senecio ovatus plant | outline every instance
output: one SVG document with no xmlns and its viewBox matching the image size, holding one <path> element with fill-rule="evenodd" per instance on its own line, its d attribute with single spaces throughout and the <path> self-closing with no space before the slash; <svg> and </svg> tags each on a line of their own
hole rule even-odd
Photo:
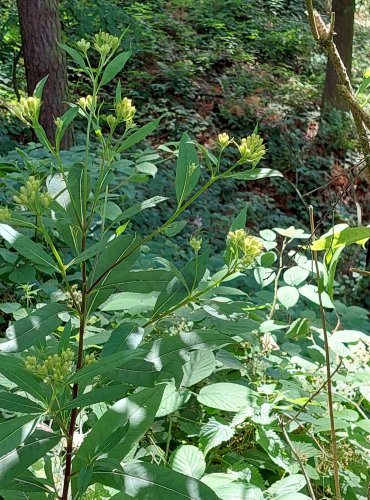
<svg viewBox="0 0 370 500">
<path fill-rule="evenodd" d="M 219 135 L 212 151 L 196 144 L 185 132 L 178 145 L 175 179 L 176 204 L 172 217 L 146 235 L 139 235 L 134 231 L 133 216 L 145 209 L 152 209 L 167 198 L 158 196 L 124 209 L 112 220 L 106 217 L 112 180 L 116 174 L 115 167 L 124 153 L 154 132 L 159 124 L 159 118 L 139 128 L 135 123 L 135 107 L 130 98 L 123 96 L 119 81 L 109 114 L 102 115 L 101 90 L 121 72 L 131 54 L 127 52 L 116 54 L 122 38 L 99 32 L 92 41 L 80 40 L 75 47 L 61 45 L 91 82 L 91 93 L 72 104 L 64 115 L 55 119 L 56 130 L 54 142 L 48 139 L 39 121 L 45 79 L 40 82 L 32 96 L 22 98 L 12 109 L 15 115 L 33 129 L 40 143 L 50 153 L 51 167 L 46 176 L 34 169 L 29 177 L 24 177 L 16 189 L 9 183 L 12 199 L 0 211 L 0 235 L 8 248 L 13 248 L 36 269 L 38 281 L 51 278 L 58 283 L 59 291 L 33 309 L 26 309 L 24 316 L 11 323 L 0 345 L 0 373 L 9 383 L 10 391 L 3 393 L 1 408 L 19 414 L 0 424 L 0 436 L 9 436 L 1 442 L 0 494 L 21 488 L 23 492 L 42 491 L 46 498 L 79 499 L 96 483 L 102 484 L 135 499 L 141 487 L 159 488 L 171 484 L 177 492 L 197 490 L 202 498 L 218 498 L 209 487 L 197 480 L 135 458 L 136 446 L 153 422 L 160 408 L 169 383 L 181 384 L 182 365 L 186 362 L 186 353 L 195 349 L 216 349 L 231 342 L 229 336 L 201 331 L 155 340 L 146 333 L 182 306 L 194 304 L 223 281 L 249 269 L 262 250 L 260 241 L 245 232 L 245 210 L 236 218 L 226 239 L 225 266 L 212 276 L 207 270 L 208 249 L 203 249 L 202 240 L 195 235 L 189 242 L 195 256 L 180 269 L 161 258 L 152 269 L 141 269 L 137 263 L 143 246 L 159 235 L 175 234 L 184 224 L 178 220 L 188 207 L 216 182 L 231 178 L 247 181 L 280 174 L 275 171 L 256 167 L 266 151 L 261 138 L 255 133 L 237 142 L 224 133 Z M 122 319 L 107 327 L 107 337 L 99 340 L 86 335 L 93 318 L 118 290 L 155 295 L 155 304 L 135 320 Z M 61 141 L 67 129 L 78 116 L 86 121 L 85 158 L 82 163 L 66 164 L 60 150 Z M 234 147 L 237 160 L 225 169 L 222 160 L 225 149 Z M 93 136 L 99 147 L 99 165 L 90 160 L 91 141 Z M 90 54 L 94 49 L 98 53 L 99 64 L 92 68 Z M 44 473 L 35 475 L 36 469 L 31 467 L 36 462 L 44 468 Z M 88 420 L 96 411 L 100 419 Z M 93 223 L 100 231 L 91 232 Z M 150 498 L 157 498 L 155 488 Z"/>
</svg>

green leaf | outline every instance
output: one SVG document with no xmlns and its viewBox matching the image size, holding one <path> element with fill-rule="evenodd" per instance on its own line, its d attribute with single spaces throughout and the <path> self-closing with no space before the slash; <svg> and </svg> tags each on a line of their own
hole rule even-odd
<svg viewBox="0 0 370 500">
<path fill-rule="evenodd" d="M 153 364 L 144 360 L 136 359 L 127 362 L 123 367 L 118 367 L 111 371 L 110 371 L 108 375 L 110 379 L 126 384 L 129 384 L 135 387 L 153 387 L 159 375 L 158 371 L 156 371 Z"/>
<path fill-rule="evenodd" d="M 180 221 L 176 221 L 172 223 L 164 230 L 164 234 L 168 237 L 172 237 L 176 235 L 181 232 L 183 228 L 187 225 L 187 221 L 186 220 L 182 220 Z"/>
<path fill-rule="evenodd" d="M 21 413 L 26 414 L 41 414 L 46 410 L 35 402 L 28 398 L 26 398 L 17 394 L 2 391 L 0 394 L 0 408 L 9 412 Z M 1 356 L 0 359 L 1 362 Z"/>
<path fill-rule="evenodd" d="M 241 481 L 235 473 L 212 473 L 204 476 L 201 480 L 203 482 L 213 489 L 220 499 L 247 500 L 264 500 L 264 496 L 262 490 L 256 486 L 249 484 L 245 481 Z"/>
<path fill-rule="evenodd" d="M 73 466 L 73 471 L 78 471 L 84 466 L 92 463 L 93 459 L 98 457 L 102 453 L 111 458 L 115 458 L 121 460 L 125 457 L 146 431 L 153 421 L 164 391 L 164 385 L 160 385 L 153 388 L 146 388 L 117 402 L 105 412 L 103 416 L 96 422 L 76 453 Z M 124 436 L 117 442 L 111 443 L 109 447 L 103 450 L 100 446 L 107 436 L 107 431 L 112 434 L 118 429 L 127 425 L 128 426 Z"/>
<path fill-rule="evenodd" d="M 181 445 L 171 454 L 170 461 L 170 465 L 171 469 L 187 476 L 192 477 L 196 479 L 200 479 L 203 475 L 206 468 L 206 464 L 204 456 L 201 450 L 199 450 L 196 446 L 190 445 Z"/>
<path fill-rule="evenodd" d="M 287 309 L 294 307 L 297 303 L 299 299 L 299 293 L 297 289 L 295 287 L 291 286 L 283 286 L 278 289 L 277 293 L 277 297 L 280 303 Z"/>
<path fill-rule="evenodd" d="M 198 402 L 209 407 L 230 412 L 238 412 L 244 407 L 253 405 L 254 399 L 254 393 L 246 386 L 234 383 L 220 382 L 222 383 L 217 383 L 206 386 L 201 389 L 197 397 Z"/>
<path fill-rule="evenodd" d="M 218 446 L 222 443 L 230 440 L 234 436 L 235 432 L 235 428 L 232 426 L 223 422 L 219 419 L 214 418 L 216 417 L 211 417 L 209 421 L 202 426 L 199 434 L 200 438 L 200 446 L 206 455 L 211 449 L 212 449 Z"/>
<path fill-rule="evenodd" d="M 80 395 L 75 399 L 63 406 L 62 410 L 69 410 L 75 408 L 84 407 L 101 402 L 114 401 L 122 398 L 127 394 L 129 387 L 126 383 L 126 385 L 121 384 L 119 385 L 110 385 L 103 387 L 91 390 L 92 391 Z"/>
<path fill-rule="evenodd" d="M 149 311 L 154 308 L 158 294 L 156 292 L 148 293 L 121 292 L 112 295 L 103 305 L 101 309 L 103 311 L 129 311 L 131 315 L 133 315 Z"/>
<path fill-rule="evenodd" d="M 299 293 L 307 299 L 312 302 L 318 305 L 319 305 L 319 297 L 318 290 L 317 286 L 311 285 L 304 285 L 298 289 Z M 323 302 L 323 307 L 328 308 L 334 309 L 335 308 L 329 296 L 326 292 L 322 292 L 321 294 L 322 304 Z"/>
<path fill-rule="evenodd" d="M 110 236 L 107 235 L 97 242 L 93 244 L 87 248 L 76 257 L 69 262 L 65 267 L 67 269 L 73 265 L 76 265 L 89 259 L 95 256 L 105 250 L 108 244 Z"/>
<path fill-rule="evenodd" d="M 293 474 L 280 480 L 275 482 L 268 490 L 269 495 L 274 498 L 289 493 L 297 493 L 306 486 L 306 481 L 304 476 L 300 474 Z"/>
<path fill-rule="evenodd" d="M 176 169 L 176 194 L 178 205 L 180 206 L 194 188 L 198 181 L 200 176 L 200 170 L 199 161 L 194 144 L 192 144 L 189 135 L 185 132 L 180 140 L 177 164 Z"/>
<path fill-rule="evenodd" d="M 57 128 L 56 131 L 56 145 L 58 149 L 67 129 L 79 113 L 79 107 L 75 105 L 74 105 L 64 113 L 60 118 L 62 122 L 62 124 L 61 128 Z"/>
<path fill-rule="evenodd" d="M 191 395 L 190 391 L 182 389 L 178 390 L 173 382 L 166 383 L 165 389 L 161 403 L 156 413 L 156 418 L 163 417 L 168 415 L 178 410 L 182 406 L 190 399 Z"/>
<path fill-rule="evenodd" d="M 122 211 L 119 206 L 115 203 L 110 201 L 108 201 L 104 207 L 104 204 L 101 205 L 100 210 L 101 214 L 105 213 L 105 218 L 110 221 L 115 220 L 122 212 Z"/>
<path fill-rule="evenodd" d="M 9 380 L 17 386 L 40 401 L 43 401 L 45 396 L 42 383 L 28 370 L 24 366 L 24 362 L 14 356 L 2 355 L 0 353 L 0 372 Z"/>
<path fill-rule="evenodd" d="M 111 498 L 115 500 L 123 500 L 129 497 L 138 500 L 167 500 L 171 499 L 192 500 L 218 500 L 217 496 L 208 486 L 197 480 L 174 471 L 166 467 L 155 465 L 148 463 L 140 463 L 134 462 L 123 466 L 122 488 L 124 492 L 120 493 Z M 100 474 L 95 476 L 99 478 Z M 109 477 L 109 473 L 105 475 Z"/>
<path fill-rule="evenodd" d="M 151 208 L 164 201 L 168 199 L 168 198 L 160 196 L 156 196 L 135 205 L 134 205 L 121 213 L 113 222 L 112 225 L 116 224 L 123 221 L 131 218 L 145 209 Z"/>
<path fill-rule="evenodd" d="M 10 419 L 0 423 L 0 457 L 7 454 L 21 445 L 34 430 L 39 418 L 34 415 L 28 415 L 26 416 L 22 416 Z"/>
<path fill-rule="evenodd" d="M 162 291 L 157 300 L 154 310 L 153 317 L 155 317 L 179 303 L 187 297 L 191 291 L 195 290 L 203 277 L 207 268 L 209 257 L 209 248 L 207 250 L 186 264 L 182 271 L 183 280 L 180 281 L 177 276 L 172 279 L 164 291 Z M 185 281 L 187 287 L 183 286 Z"/>
<path fill-rule="evenodd" d="M 64 51 L 68 53 L 80 68 L 85 69 L 86 69 L 86 66 L 83 57 L 74 49 L 73 48 L 66 45 L 58 42 L 58 44 Z"/>
<path fill-rule="evenodd" d="M 0 344 L 0 351 L 5 352 L 20 352 L 39 342 L 52 333 L 62 322 L 58 315 L 67 310 L 64 304 L 53 303 L 37 309 L 28 316 L 12 324 L 6 331 L 6 337 L 10 340 Z"/>
<path fill-rule="evenodd" d="M 155 291 L 161 291 L 166 287 L 173 277 L 172 273 L 162 269 L 155 270 L 133 270 L 125 273 L 121 272 L 118 276 L 114 275 L 110 278 L 108 286 L 110 287 L 113 285 L 119 286 L 124 291 L 139 293 L 149 293 Z M 105 287 L 99 287 L 102 289 Z"/>
<path fill-rule="evenodd" d="M 73 221 L 77 224 L 81 224 L 84 217 L 84 200 L 87 199 L 91 191 L 91 181 L 89 176 L 87 180 L 86 193 L 85 192 L 84 165 L 81 163 L 74 163 L 68 172 L 67 181 L 67 187 L 70 198 L 70 202 L 66 208 L 66 211 L 72 221 Z"/>
<path fill-rule="evenodd" d="M 150 162 L 140 162 L 142 163 L 137 163 L 135 166 L 136 171 L 140 173 L 142 173 L 155 177 L 156 174 L 158 170 L 155 164 L 154 164 Z"/>
<path fill-rule="evenodd" d="M 45 456 L 51 449 L 59 443 L 61 436 L 52 434 L 48 432 L 37 432 L 29 438 L 27 440 L 21 447 L 0 458 L 0 488 L 4 489 L 12 479 L 19 477 L 21 473 L 34 463 Z"/>
<path fill-rule="evenodd" d="M 288 285 L 293 286 L 297 286 L 307 279 L 310 274 L 310 271 L 299 266 L 293 266 L 285 271 L 283 276 L 284 282 Z"/>
<path fill-rule="evenodd" d="M 125 151 L 141 141 L 154 132 L 158 126 L 161 118 L 159 118 L 145 125 L 131 134 L 121 145 L 118 150 L 118 153 L 121 153 Z"/>
<path fill-rule="evenodd" d="M 96 362 L 89 365 L 85 365 L 71 376 L 69 383 L 90 381 L 94 377 L 111 371 L 117 367 L 122 366 L 130 360 L 136 358 L 144 357 L 145 350 L 139 348 L 125 353 L 119 351 L 114 354 L 97 359 Z"/>
<path fill-rule="evenodd" d="M 23 256 L 32 262 L 43 266 L 45 274 L 53 274 L 60 271 L 53 258 L 48 255 L 40 244 L 36 243 L 27 237 L 18 232 L 8 225 L 6 224 L 0 224 L 0 236 Z"/>
<path fill-rule="evenodd" d="M 238 180 L 251 181 L 265 178 L 270 177 L 283 177 L 283 174 L 279 171 L 271 169 L 265 168 L 255 168 L 244 172 L 240 172 L 228 175 L 227 177 L 233 178 Z"/>
<path fill-rule="evenodd" d="M 48 75 L 47 75 L 38 82 L 34 90 L 33 95 L 34 96 L 40 99 L 42 99 L 43 91 L 46 83 L 48 79 Z"/>
<path fill-rule="evenodd" d="M 136 324 L 132 322 L 123 322 L 116 328 L 112 331 L 110 337 L 104 346 L 101 355 L 103 357 L 122 351 L 126 351 L 130 349 L 136 349 L 142 341 L 144 334 L 144 329 L 140 327 Z"/>
<path fill-rule="evenodd" d="M 184 375 L 181 385 L 185 387 L 190 387 L 194 385 L 203 380 L 213 373 L 216 365 L 215 355 L 210 350 L 198 350 L 190 353 L 190 358 L 188 362 L 183 365 L 183 369 Z"/>
<path fill-rule="evenodd" d="M 100 83 L 100 87 L 105 85 L 111 81 L 123 68 L 128 60 L 131 56 L 131 51 L 127 51 L 129 52 L 124 52 L 117 55 L 106 67 L 103 73 Z"/>
</svg>

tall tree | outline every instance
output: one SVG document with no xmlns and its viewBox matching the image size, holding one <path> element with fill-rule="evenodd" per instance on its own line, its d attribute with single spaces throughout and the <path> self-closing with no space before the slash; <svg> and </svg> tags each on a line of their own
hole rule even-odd
<svg viewBox="0 0 370 500">
<path fill-rule="evenodd" d="M 64 51 L 57 45 L 61 40 L 61 25 L 59 11 L 59 0 L 17 0 L 17 4 L 19 16 L 28 93 L 32 95 L 36 85 L 42 78 L 49 75 L 43 93 L 43 103 L 40 116 L 40 122 L 44 128 L 49 140 L 54 144 L 54 134 L 55 128 L 54 119 L 66 111 L 66 102 L 68 98 L 68 87 L 66 57 Z M 67 148 L 72 145 L 72 136 L 70 132 L 63 140 L 62 147 Z"/>
<path fill-rule="evenodd" d="M 353 40 L 354 28 L 355 0 L 332 0 L 332 11 L 335 15 L 335 32 L 334 41 L 349 76 L 351 78 Z M 346 102 L 338 92 L 336 86 L 338 82 L 335 70 L 330 60 L 328 60 L 326 71 L 326 77 L 323 98 L 323 107 L 336 108 L 340 110 L 348 110 Z"/>
</svg>

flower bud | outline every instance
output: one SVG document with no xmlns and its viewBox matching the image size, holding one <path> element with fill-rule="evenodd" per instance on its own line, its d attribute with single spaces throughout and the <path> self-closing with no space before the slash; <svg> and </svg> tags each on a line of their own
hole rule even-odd
<svg viewBox="0 0 370 500">
<path fill-rule="evenodd" d="M 91 45 L 90 42 L 86 41 L 83 37 L 82 39 L 76 42 L 76 44 L 79 50 L 85 54 L 86 54 L 89 49 Z"/>
<path fill-rule="evenodd" d="M 11 219 L 11 213 L 8 207 L 0 207 L 0 221 L 10 221 Z"/>
<path fill-rule="evenodd" d="M 195 254 L 198 254 L 201 248 L 202 244 L 202 238 L 191 237 L 189 241 L 189 243 Z"/>
<path fill-rule="evenodd" d="M 117 118 L 119 121 L 123 121 L 129 123 L 127 124 L 131 124 L 135 114 L 136 110 L 135 106 L 132 105 L 132 100 L 125 97 L 119 102 L 115 104 L 115 109 Z"/>
<path fill-rule="evenodd" d="M 220 133 L 218 136 L 218 143 L 223 150 L 226 146 L 227 147 L 230 142 L 230 138 L 228 134 L 226 133 Z"/>
<path fill-rule="evenodd" d="M 252 135 L 242 139 L 240 144 L 238 146 L 239 151 L 241 156 L 241 160 L 245 162 L 250 162 L 256 164 L 262 159 L 266 152 L 266 149 L 260 136 L 253 133 Z"/>
</svg>

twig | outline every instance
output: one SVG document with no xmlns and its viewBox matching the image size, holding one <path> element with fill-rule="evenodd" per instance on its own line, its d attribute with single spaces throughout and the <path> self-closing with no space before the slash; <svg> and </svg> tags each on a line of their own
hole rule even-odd
<svg viewBox="0 0 370 500">
<path fill-rule="evenodd" d="M 312 250 L 312 254 L 316 272 L 318 292 L 318 296 L 322 326 L 323 330 L 324 340 L 325 360 L 327 380 L 327 395 L 329 415 L 331 436 L 331 442 L 333 461 L 333 468 L 336 496 L 336 500 L 341 500 L 341 491 L 340 487 L 337 448 L 335 426 L 335 421 L 333 405 L 332 386 L 331 379 L 330 360 L 329 341 L 329 337 L 326 322 L 326 318 L 322 300 L 322 296 L 320 290 L 320 272 L 318 262 L 317 251 Z M 311 205 L 309 209 L 311 232 L 314 236 L 315 228 L 313 209 Z"/>
<path fill-rule="evenodd" d="M 316 498 L 311 482 L 304 465 L 299 454 L 296 450 L 285 428 L 285 424 L 282 416 L 280 419 L 280 426 L 282 430 L 285 439 L 292 451 L 292 452 L 300 466 L 302 472 L 305 478 L 307 486 L 310 496 L 312 500 L 316 500 Z"/>
</svg>

